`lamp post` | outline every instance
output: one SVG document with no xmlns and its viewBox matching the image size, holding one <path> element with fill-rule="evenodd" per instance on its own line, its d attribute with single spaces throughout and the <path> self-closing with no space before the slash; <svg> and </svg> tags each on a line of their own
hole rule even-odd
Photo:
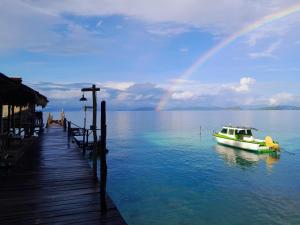
<svg viewBox="0 0 300 225">
<path fill-rule="evenodd" d="M 86 104 L 84 107 L 84 120 L 83 135 L 83 155 L 85 155 L 86 149 L 86 139 L 85 141 L 86 137 L 85 139 L 86 135 Z M 80 99 L 81 102 L 86 102 L 87 100 L 84 95 L 84 93 L 83 93 L 81 98 Z"/>
<path fill-rule="evenodd" d="M 96 85 L 92 85 L 92 87 L 90 88 L 82 88 L 81 91 L 84 92 L 92 92 L 93 104 L 92 109 L 93 107 L 93 120 L 92 124 L 93 138 L 93 174 L 95 179 L 97 179 L 97 126 L 96 128 L 97 120 L 97 105 L 96 92 L 101 90 L 99 89 L 101 88 L 97 88 Z M 83 93 L 82 99 L 83 101 L 86 100 Z"/>
<path fill-rule="evenodd" d="M 101 101 L 101 128 L 100 159 L 101 163 L 100 170 L 100 191 L 101 209 L 102 213 L 107 211 L 106 196 L 107 170 L 106 157 L 106 134 L 107 136 L 106 129 L 106 105 L 105 101 Z M 97 121 L 96 122 L 97 116 L 97 107 L 96 92 L 101 90 L 100 89 L 95 87 L 97 86 L 93 85 L 92 88 L 84 88 L 83 87 L 82 92 L 92 91 L 93 97 L 93 105 L 92 107 L 86 106 L 84 108 L 85 113 L 84 122 L 84 131 L 85 131 L 86 123 L 86 111 L 89 107 L 93 109 L 93 123 L 92 127 L 94 140 L 93 151 L 93 170 L 94 178 L 97 179 L 97 155 L 98 151 L 97 146 L 98 148 L 97 137 L 97 129 L 96 125 Z M 87 101 L 83 94 L 81 99 L 79 100 L 82 101 Z M 84 133 L 84 144 L 85 142 L 85 132 Z M 84 145 L 84 152 L 85 150 L 85 143 Z"/>
</svg>

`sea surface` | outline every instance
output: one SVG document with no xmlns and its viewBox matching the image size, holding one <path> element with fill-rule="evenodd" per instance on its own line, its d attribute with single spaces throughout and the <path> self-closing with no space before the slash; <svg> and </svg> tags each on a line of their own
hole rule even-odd
<svg viewBox="0 0 300 225">
<path fill-rule="evenodd" d="M 224 225 L 247 224 L 300 224 L 300 111 L 167 111 L 163 112 L 108 112 L 108 192 L 118 207 L 121 213 L 129 225 L 201 225 L 220 224 Z M 262 138 L 268 135 L 279 141 L 283 149 L 281 155 L 276 157 L 268 154 L 260 155 L 217 145 L 212 136 L 213 132 L 228 124 L 248 126 L 258 128 L 257 137 Z M 83 122 L 83 112 L 66 112 L 67 119 L 82 126 Z M 88 123 L 91 119 L 91 113 L 88 113 Z"/>
</svg>

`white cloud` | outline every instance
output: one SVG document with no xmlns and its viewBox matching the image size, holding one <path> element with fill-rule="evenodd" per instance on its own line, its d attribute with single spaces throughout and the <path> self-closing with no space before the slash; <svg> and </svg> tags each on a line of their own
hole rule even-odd
<svg viewBox="0 0 300 225">
<path fill-rule="evenodd" d="M 154 0 L 150 1 L 130 0 L 108 0 L 110 1 L 88 0 L 84 1 L 78 0 L 65 0 L 39 1 L 27 0 L 26 3 L 43 11 L 57 14 L 68 13 L 85 16 L 120 15 L 141 19 L 150 22 L 160 22 L 158 23 L 172 22 L 191 25 L 206 28 L 213 27 L 224 30 L 232 31 L 262 16 L 299 2 L 295 0 L 279 0 L 275 2 L 269 1 L 250 1 L 238 0 L 228 1 L 206 0 L 199 1 L 197 0 Z"/>
<path fill-rule="evenodd" d="M 275 37 L 282 39 L 290 30 L 292 26 L 292 24 L 297 24 L 296 19 L 293 23 L 289 23 L 285 20 L 281 21 L 277 21 L 275 26 L 273 23 L 272 25 L 272 23 L 259 28 L 260 29 L 255 30 L 247 35 L 246 36 L 246 43 L 249 47 L 253 47 L 257 45 L 259 41 L 264 40 L 269 40 L 274 38 Z"/>
<path fill-rule="evenodd" d="M 114 89 L 121 90 L 125 90 L 136 83 L 132 82 L 116 82 L 108 81 L 110 82 L 106 82 L 102 84 L 104 87 Z"/>
<path fill-rule="evenodd" d="M 238 83 L 229 83 L 221 84 L 213 83 L 205 84 L 195 81 L 183 81 L 183 86 L 175 90 L 171 90 L 171 97 L 168 106 L 170 108 L 178 106 L 190 107 L 203 106 L 207 107 L 212 106 L 228 107 L 237 106 L 266 105 L 279 105 L 286 104 L 300 106 L 299 95 L 287 93 L 280 93 L 273 96 L 269 96 L 258 91 L 251 92 L 253 85 L 260 85 L 264 88 L 271 88 L 276 89 L 281 88 L 271 83 L 259 83 L 250 77 L 242 77 Z M 101 88 L 99 95 L 100 99 L 106 99 L 111 108 L 124 109 L 132 109 L 142 107 L 155 107 L 163 96 L 167 93 L 166 85 L 161 86 L 151 83 L 135 83 L 131 85 L 131 82 L 106 82 L 104 83 L 97 83 L 97 86 Z M 62 104 L 80 107 L 81 105 L 78 100 L 81 96 L 80 88 L 92 85 L 88 83 L 67 83 L 61 84 L 57 83 L 46 82 L 29 85 L 47 95 L 50 100 L 50 105 L 58 105 L 60 109 Z M 85 97 L 90 98 L 88 94 Z"/>
<path fill-rule="evenodd" d="M 103 21 L 101 20 L 99 20 L 96 25 L 97 28 L 101 27 L 103 23 Z"/>
<path fill-rule="evenodd" d="M 189 51 L 189 49 L 187 48 L 180 48 L 179 51 L 183 53 L 185 53 Z"/>
<path fill-rule="evenodd" d="M 232 83 L 221 83 L 223 84 L 215 83 L 203 83 L 200 81 L 193 80 L 177 79 L 170 80 L 168 84 L 160 85 L 161 88 L 167 89 L 171 92 L 176 94 L 175 96 L 180 93 L 188 93 L 192 92 L 195 96 L 210 95 L 219 95 L 225 93 L 223 92 L 232 93 L 237 93 L 241 94 L 251 92 L 251 88 L 256 84 L 256 80 L 254 78 L 250 77 L 243 77 L 238 81 L 240 82 Z"/>
<path fill-rule="evenodd" d="M 171 99 L 178 100 L 189 100 L 195 98 L 196 96 L 193 92 L 187 91 L 183 91 L 185 92 L 177 92 L 173 93 L 171 97 L 173 98 Z"/>
<path fill-rule="evenodd" d="M 269 104 L 273 106 L 288 104 L 289 104 L 295 101 L 296 100 L 296 96 L 292 94 L 288 93 L 280 93 L 278 94 L 277 94 L 273 96 L 269 99 Z"/>
<path fill-rule="evenodd" d="M 277 40 L 279 41 L 276 41 L 272 43 L 264 50 L 260 52 L 256 52 L 252 53 L 249 54 L 250 58 L 254 59 L 261 58 L 266 58 L 271 57 L 271 58 L 275 56 L 273 54 L 275 50 L 277 50 L 281 43 L 281 40 Z"/>
<path fill-rule="evenodd" d="M 129 100 L 130 99 L 132 95 L 129 93 L 123 92 L 119 94 L 118 94 L 116 98 L 117 101 L 122 101 Z"/>
<path fill-rule="evenodd" d="M 188 27 L 183 25 L 165 24 L 161 24 L 157 25 L 158 24 L 154 25 L 153 25 L 147 30 L 148 32 L 149 33 L 160 36 L 171 36 L 180 34 L 189 31 L 189 29 Z"/>
<path fill-rule="evenodd" d="M 254 85 L 256 82 L 256 80 L 250 77 L 244 77 L 240 79 L 240 83 L 238 85 L 234 85 L 230 88 L 236 92 L 249 92 L 252 85 Z"/>
<path fill-rule="evenodd" d="M 73 54 L 96 53 L 101 52 L 102 48 L 112 41 L 111 40 L 100 37 L 96 31 L 89 30 L 83 25 L 78 24 L 66 19 L 57 12 L 50 9 L 40 7 L 36 7 L 34 3 L 30 1 L 24 1 L 18 0 L 14 1 L 4 0 L 1 2 L 0 13 L 0 51 L 5 52 L 12 49 L 21 49 L 32 52 L 43 52 L 65 54 Z"/>
<path fill-rule="evenodd" d="M 192 28 L 210 32 L 215 35 L 220 36 L 228 35 L 261 17 L 298 3 L 296 0 L 254 1 L 235 0 L 231 1 L 205 0 L 200 1 L 196 0 L 154 0 L 150 1 L 130 0 L 54 0 L 50 1 L 18 0 L 13 1 L 7 0 L 2 0 L 0 10 L 0 50 L 9 49 L 22 49 L 39 52 L 46 51 L 71 53 L 88 52 L 100 52 L 102 46 L 106 46 L 108 40 L 103 40 L 93 31 L 86 29 L 84 25 L 76 24 L 70 20 L 65 20 L 64 15 L 69 15 L 93 17 L 117 15 L 145 22 L 149 32 L 156 35 L 173 35 L 188 31 Z M 279 26 L 273 26 L 267 31 L 268 35 L 280 35 L 291 26 L 299 24 L 299 16 L 295 14 L 285 19 L 285 25 L 282 29 L 278 29 Z M 258 40 L 265 36 L 266 30 L 259 34 L 249 39 L 249 45 L 255 45 Z M 60 29 L 66 30 L 64 34 L 56 31 Z M 103 21 L 98 21 L 97 28 L 101 25 Z M 254 57 L 260 56 L 254 53 Z"/>
<path fill-rule="evenodd" d="M 64 99 L 71 99 L 75 98 L 79 99 L 81 95 L 81 94 L 80 90 L 76 89 L 67 90 L 61 91 L 63 90 L 54 90 L 56 89 L 47 92 L 47 97 L 51 99 L 59 100 Z"/>
</svg>

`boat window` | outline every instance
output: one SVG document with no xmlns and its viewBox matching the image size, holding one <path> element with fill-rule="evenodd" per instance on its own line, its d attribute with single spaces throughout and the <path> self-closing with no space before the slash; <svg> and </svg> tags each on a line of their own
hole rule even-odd
<svg viewBox="0 0 300 225">
<path fill-rule="evenodd" d="M 234 135 L 234 130 L 233 129 L 229 129 L 229 135 Z"/>
<path fill-rule="evenodd" d="M 246 135 L 246 130 L 240 130 L 236 133 L 239 135 Z"/>
<path fill-rule="evenodd" d="M 252 136 L 252 131 L 251 130 L 247 130 L 247 135 Z"/>
<path fill-rule="evenodd" d="M 227 129 L 225 128 L 224 127 L 221 131 L 221 133 L 226 134 L 227 134 Z"/>
</svg>

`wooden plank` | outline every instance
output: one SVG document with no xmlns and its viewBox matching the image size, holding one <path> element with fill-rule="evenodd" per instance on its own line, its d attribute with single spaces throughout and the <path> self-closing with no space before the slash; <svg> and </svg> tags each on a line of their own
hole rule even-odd
<svg viewBox="0 0 300 225">
<path fill-rule="evenodd" d="M 56 126 L 50 126 L 37 142 L 27 154 L 20 166 L 13 170 L 0 174 L 0 224 L 102 224 L 106 225 L 111 224 L 126 224 L 112 200 L 107 195 L 107 202 L 108 210 L 105 214 L 101 212 L 99 187 L 93 176 L 93 172 L 80 151 L 74 144 L 68 142 L 67 134 L 63 132 L 63 128 Z"/>
</svg>

